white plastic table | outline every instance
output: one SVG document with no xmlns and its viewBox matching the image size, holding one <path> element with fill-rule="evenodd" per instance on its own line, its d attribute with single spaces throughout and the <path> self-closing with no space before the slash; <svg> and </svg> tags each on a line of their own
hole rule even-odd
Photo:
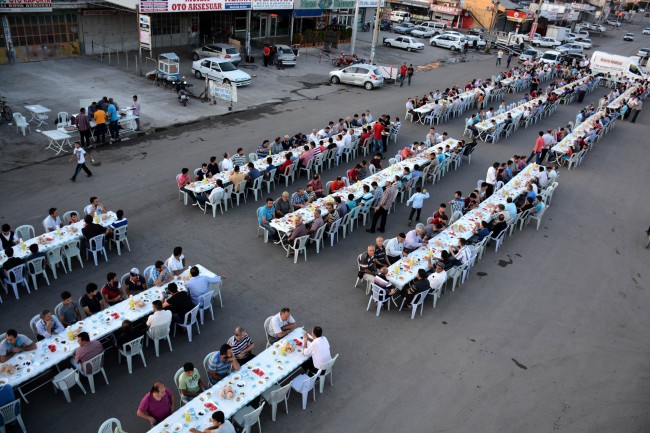
<svg viewBox="0 0 650 433">
<path fill-rule="evenodd" d="M 67 152 L 64 150 L 64 146 L 68 145 L 72 150 L 72 146 L 70 142 L 71 135 L 64 131 L 59 129 L 55 129 L 57 130 L 42 131 L 43 134 L 50 139 L 48 146 L 44 149 L 46 150 L 50 149 L 56 152 L 56 156 L 62 152 Z"/>
<path fill-rule="evenodd" d="M 26 105 L 25 107 L 31 114 L 30 122 L 33 121 L 37 123 L 37 127 L 43 125 L 48 118 L 49 117 L 45 114 L 51 112 L 51 110 L 41 105 L 36 104 L 34 105 Z"/>
</svg>

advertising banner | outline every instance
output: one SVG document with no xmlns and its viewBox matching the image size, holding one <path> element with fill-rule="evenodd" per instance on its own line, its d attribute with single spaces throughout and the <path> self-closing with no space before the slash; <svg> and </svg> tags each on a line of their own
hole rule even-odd
<svg viewBox="0 0 650 433">
<path fill-rule="evenodd" d="M 208 80 L 208 88 L 209 96 L 213 99 L 219 99 L 230 102 L 237 102 L 237 86 L 230 84 L 226 84 L 212 80 Z"/>
<path fill-rule="evenodd" d="M 147 50 L 151 51 L 151 20 L 149 16 L 145 15 L 139 15 L 139 20 L 140 48 L 143 50 Z"/>
<path fill-rule="evenodd" d="M 225 0 L 140 0 L 140 13 L 147 13 L 182 12 L 205 11 L 219 11 L 225 9 Z"/>
<path fill-rule="evenodd" d="M 4 13 L 19 12 L 25 13 L 36 12 L 52 12 L 52 7 L 51 0 L 0 0 L 0 12 Z"/>
<path fill-rule="evenodd" d="M 251 10 L 252 8 L 252 1 L 250 0 L 225 0 L 224 10 Z"/>
<path fill-rule="evenodd" d="M 252 0 L 252 4 L 253 10 L 266 10 L 289 9 L 293 9 L 293 0 Z"/>
</svg>

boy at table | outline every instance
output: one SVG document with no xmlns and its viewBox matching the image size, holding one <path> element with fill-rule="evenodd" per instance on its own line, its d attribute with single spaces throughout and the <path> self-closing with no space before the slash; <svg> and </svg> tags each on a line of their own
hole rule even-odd
<svg viewBox="0 0 650 433">
<path fill-rule="evenodd" d="M 18 334 L 16 330 L 10 329 L 6 331 L 5 339 L 0 344 L 0 362 L 5 362 L 18 353 L 25 351 L 31 351 L 37 348 L 34 342 L 23 334 Z"/>
</svg>

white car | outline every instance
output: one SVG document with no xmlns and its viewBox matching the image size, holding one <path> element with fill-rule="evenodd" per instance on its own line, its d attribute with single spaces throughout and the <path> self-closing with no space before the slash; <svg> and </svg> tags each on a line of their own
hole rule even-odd
<svg viewBox="0 0 650 433">
<path fill-rule="evenodd" d="M 533 49 L 529 49 L 524 51 L 518 56 L 519 62 L 532 61 L 536 60 L 540 58 L 542 54 L 539 50 Z"/>
<path fill-rule="evenodd" d="M 215 57 L 226 59 L 235 65 L 235 66 L 239 64 L 241 60 L 241 56 L 237 48 L 231 45 L 220 43 L 213 44 L 210 44 L 194 50 L 192 54 L 193 61 L 199 60 L 200 58 Z"/>
<path fill-rule="evenodd" d="M 592 48 L 592 43 L 591 39 L 586 38 L 584 39 L 575 41 L 575 44 L 581 45 L 583 48 L 583 49 L 588 50 Z"/>
<path fill-rule="evenodd" d="M 201 59 L 193 62 L 191 70 L 197 79 L 201 79 L 207 76 L 211 79 L 222 82 L 225 84 L 233 84 L 238 87 L 249 85 L 251 82 L 251 78 L 249 74 L 238 69 L 230 62 L 228 60 L 216 57 Z"/>
<path fill-rule="evenodd" d="M 650 48 L 640 48 L 636 55 L 642 58 L 645 57 L 650 57 Z"/>
<path fill-rule="evenodd" d="M 565 35 L 564 43 L 569 43 L 574 42 L 577 38 L 577 34 L 571 32 L 567 32 Z"/>
<path fill-rule="evenodd" d="M 590 35 L 588 31 L 584 30 L 579 30 L 581 31 L 578 31 L 576 36 L 576 40 L 580 40 L 585 39 L 590 37 Z"/>
<path fill-rule="evenodd" d="M 633 41 L 634 39 L 634 34 L 629 32 L 625 34 L 623 38 L 624 41 Z"/>
<path fill-rule="evenodd" d="M 577 43 L 572 43 L 568 44 L 565 44 L 558 47 L 557 46 L 557 51 L 558 51 L 565 54 L 570 53 L 582 53 L 583 51 L 583 47 Z"/>
<path fill-rule="evenodd" d="M 465 35 L 464 38 L 469 44 L 469 47 L 472 48 L 474 47 L 474 41 L 476 41 L 477 45 L 478 48 L 482 48 L 486 46 L 487 44 L 488 43 L 479 36 L 473 35 Z"/>
<path fill-rule="evenodd" d="M 415 39 L 410 37 L 402 36 L 403 37 L 389 38 L 384 39 L 384 45 L 387 47 L 392 47 L 401 48 L 410 51 L 423 50 L 424 44 L 416 41 Z"/>
<path fill-rule="evenodd" d="M 553 38 L 545 37 L 541 37 L 543 38 L 535 39 L 532 41 L 532 45 L 538 47 L 550 48 L 554 48 L 559 46 L 562 45 L 560 42 Z"/>
<path fill-rule="evenodd" d="M 460 51 L 464 47 L 465 41 L 463 36 L 452 34 L 443 34 L 432 37 L 430 41 L 430 45 L 436 47 L 440 47 L 449 49 L 453 51 Z"/>
<path fill-rule="evenodd" d="M 447 30 L 442 33 L 444 34 L 450 35 L 463 36 L 462 34 L 456 31 L 453 31 Z"/>
<path fill-rule="evenodd" d="M 650 35 L 650 27 L 647 27 L 646 29 L 645 27 L 642 33 L 648 35 Z"/>
<path fill-rule="evenodd" d="M 613 19 L 609 19 L 605 22 L 609 25 L 619 27 L 621 26 L 621 23 L 617 20 Z"/>
<path fill-rule="evenodd" d="M 344 83 L 362 86 L 368 90 L 372 90 L 372 89 L 383 85 L 384 79 L 378 67 L 374 65 L 362 64 L 355 64 L 339 70 L 331 71 L 329 75 L 330 82 L 334 84 Z"/>
<path fill-rule="evenodd" d="M 430 38 L 436 34 L 437 34 L 437 30 L 434 28 L 422 26 L 416 26 L 416 28 L 411 31 L 411 36 L 419 38 Z"/>
</svg>

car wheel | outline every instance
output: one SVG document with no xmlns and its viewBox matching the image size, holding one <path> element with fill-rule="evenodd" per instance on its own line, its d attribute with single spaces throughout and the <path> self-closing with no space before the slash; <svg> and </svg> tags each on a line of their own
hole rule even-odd
<svg viewBox="0 0 650 433">
<path fill-rule="evenodd" d="M 372 83 L 370 82 L 366 82 L 364 85 L 365 89 L 368 90 L 373 90 L 374 87 Z"/>
<path fill-rule="evenodd" d="M 434 41 L 430 41 L 430 45 L 433 47 L 436 47 L 436 42 Z"/>
<path fill-rule="evenodd" d="M 223 80 L 223 84 L 227 85 L 231 84 L 230 80 L 229 79 L 225 79 L 225 77 Z"/>
<path fill-rule="evenodd" d="M 192 58 L 195 61 L 199 60 L 200 56 L 199 57 L 198 53 L 193 53 Z"/>
<path fill-rule="evenodd" d="M 450 50 L 452 51 L 456 51 L 456 47 L 454 46 L 450 46 Z"/>
<path fill-rule="evenodd" d="M 406 49 L 407 52 L 410 52 L 411 50 L 410 46 L 409 48 L 408 46 Z"/>
<path fill-rule="evenodd" d="M 203 78 L 201 72 L 198 70 L 195 71 L 195 76 L 197 79 L 201 79 Z"/>
<path fill-rule="evenodd" d="M 388 47 L 392 47 L 391 43 L 386 43 L 387 48 Z"/>
<path fill-rule="evenodd" d="M 330 78 L 330 82 L 333 84 L 339 84 L 340 82 L 340 78 L 337 76 L 333 76 Z"/>
</svg>

